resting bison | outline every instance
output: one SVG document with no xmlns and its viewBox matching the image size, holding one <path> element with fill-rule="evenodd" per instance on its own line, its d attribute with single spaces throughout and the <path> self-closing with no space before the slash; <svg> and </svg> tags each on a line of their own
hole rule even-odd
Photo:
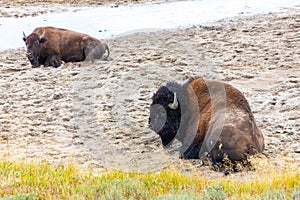
<svg viewBox="0 0 300 200">
<path fill-rule="evenodd" d="M 52 27 L 41 27 L 35 29 L 30 35 L 26 37 L 25 33 L 22 34 L 24 35 L 23 40 L 25 41 L 27 50 L 27 56 L 29 60 L 33 67 L 37 67 L 42 64 L 45 66 L 51 66 L 56 67 L 60 66 L 62 61 L 67 62 L 77 62 L 86 60 L 91 61 L 102 58 L 103 54 L 107 51 L 107 56 L 103 59 L 107 61 L 109 54 L 109 49 L 107 45 L 99 40 L 88 35 L 81 33 L 75 32 L 70 30 Z"/>
<path fill-rule="evenodd" d="M 195 78 L 182 85 L 172 82 L 160 87 L 157 92 L 153 95 L 150 110 L 149 127 L 159 135 L 164 146 L 169 145 L 176 137 L 182 144 L 180 151 L 182 157 L 188 159 L 195 159 L 203 156 L 209 154 L 213 164 L 223 161 L 225 154 L 232 161 L 241 161 L 247 158 L 247 156 L 258 152 L 262 152 L 264 148 L 264 139 L 262 134 L 257 126 L 249 105 L 242 93 L 235 88 L 228 84 L 202 78 Z"/>
</svg>

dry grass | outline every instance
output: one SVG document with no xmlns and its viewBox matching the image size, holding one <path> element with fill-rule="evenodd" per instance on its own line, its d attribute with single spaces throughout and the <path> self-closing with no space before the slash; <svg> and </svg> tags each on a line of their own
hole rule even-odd
<svg viewBox="0 0 300 200">
<path fill-rule="evenodd" d="M 177 169 L 171 167 L 159 172 L 151 172 L 139 173 L 133 172 L 111 171 L 107 170 L 95 173 L 93 169 L 89 169 L 81 170 L 74 165 L 62 166 L 55 166 L 51 164 L 43 163 L 9 162 L 4 160 L 0 162 L 0 195 L 6 199 L 113 199 L 296 199 L 300 197 L 300 170 L 295 167 L 294 163 L 287 163 L 283 160 L 280 164 L 271 163 L 269 159 L 261 158 L 251 160 L 256 169 L 252 177 L 247 176 L 247 172 L 242 172 L 240 176 L 228 176 L 219 178 L 212 180 L 195 173 L 187 175 L 182 173 Z"/>
</svg>

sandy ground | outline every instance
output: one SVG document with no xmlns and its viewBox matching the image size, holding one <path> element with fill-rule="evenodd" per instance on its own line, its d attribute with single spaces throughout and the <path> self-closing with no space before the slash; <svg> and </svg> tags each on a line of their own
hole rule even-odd
<svg viewBox="0 0 300 200">
<path fill-rule="evenodd" d="M 13 0 L 15 1 L 7 0 L 0 0 L 0 17 L 17 17 L 34 16 L 42 14 L 57 12 L 63 12 L 71 9 L 75 12 L 81 8 L 83 6 L 104 6 L 117 7 L 121 5 L 139 4 L 144 3 L 161 3 L 179 1 L 181 0 L 73 0 L 69 1 L 61 0 Z M 74 7 L 78 9 L 73 9 Z"/>
<path fill-rule="evenodd" d="M 283 156 L 290 162 L 300 165 L 300 15 L 300 10 L 295 8 L 286 12 L 235 18 L 230 20 L 224 20 L 204 26 L 198 26 L 182 30 L 139 33 L 106 40 L 111 50 L 111 61 L 100 61 L 93 63 L 67 63 L 56 69 L 49 67 L 32 68 L 26 58 L 24 48 L 4 51 L 0 55 L 0 157 L 11 160 L 40 160 L 58 164 L 74 162 L 80 165 L 128 170 L 159 170 L 167 166 L 180 165 L 187 170 L 196 170 L 213 176 L 218 174 L 205 165 L 201 166 L 201 161 L 191 161 L 179 160 L 176 149 L 163 149 L 158 136 L 147 127 L 151 97 L 158 87 L 167 81 L 174 80 L 182 83 L 192 76 L 201 76 L 225 81 L 240 89 L 249 101 L 259 126 L 264 134 L 266 145 L 265 153 L 271 161 Z"/>
</svg>

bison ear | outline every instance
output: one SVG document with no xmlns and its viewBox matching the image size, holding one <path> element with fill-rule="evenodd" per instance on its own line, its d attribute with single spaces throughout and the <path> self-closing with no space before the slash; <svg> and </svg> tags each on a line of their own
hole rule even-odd
<svg viewBox="0 0 300 200">
<path fill-rule="evenodd" d="M 26 38 L 24 37 L 22 38 L 24 42 L 26 42 Z"/>
<path fill-rule="evenodd" d="M 43 37 L 39 39 L 39 43 L 43 43 L 47 41 L 47 39 Z"/>
</svg>

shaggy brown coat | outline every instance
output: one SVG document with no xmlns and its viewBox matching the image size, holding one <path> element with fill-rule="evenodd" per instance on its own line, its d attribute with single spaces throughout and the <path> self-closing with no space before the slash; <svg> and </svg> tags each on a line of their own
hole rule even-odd
<svg viewBox="0 0 300 200">
<path fill-rule="evenodd" d="M 65 29 L 52 27 L 39 27 L 34 30 L 29 36 L 24 35 L 23 40 L 25 41 L 27 49 L 27 56 L 33 67 L 37 67 L 42 64 L 45 66 L 52 66 L 57 67 L 61 65 L 61 61 L 68 62 L 77 62 L 86 60 L 91 61 L 102 58 L 103 54 L 107 51 L 107 56 L 103 59 L 107 61 L 109 54 L 109 49 L 107 45 L 99 40 L 86 34 L 80 33 L 73 31 Z"/>
<path fill-rule="evenodd" d="M 176 138 L 183 144 L 180 151 L 183 158 L 192 159 L 201 157 L 209 153 L 214 164 L 223 160 L 225 153 L 231 161 L 240 161 L 246 159 L 247 155 L 253 154 L 257 152 L 262 152 L 264 148 L 264 139 L 262 134 L 257 125 L 247 100 L 241 92 L 229 84 L 211 80 L 207 80 L 201 77 L 192 79 L 183 85 L 175 83 L 167 83 L 167 85 L 159 88 L 152 98 L 153 101 L 151 105 L 149 122 L 150 128 L 160 135 L 164 146 L 168 145 Z M 169 106 L 175 102 L 174 95 L 178 102 L 177 108 Z"/>
</svg>

